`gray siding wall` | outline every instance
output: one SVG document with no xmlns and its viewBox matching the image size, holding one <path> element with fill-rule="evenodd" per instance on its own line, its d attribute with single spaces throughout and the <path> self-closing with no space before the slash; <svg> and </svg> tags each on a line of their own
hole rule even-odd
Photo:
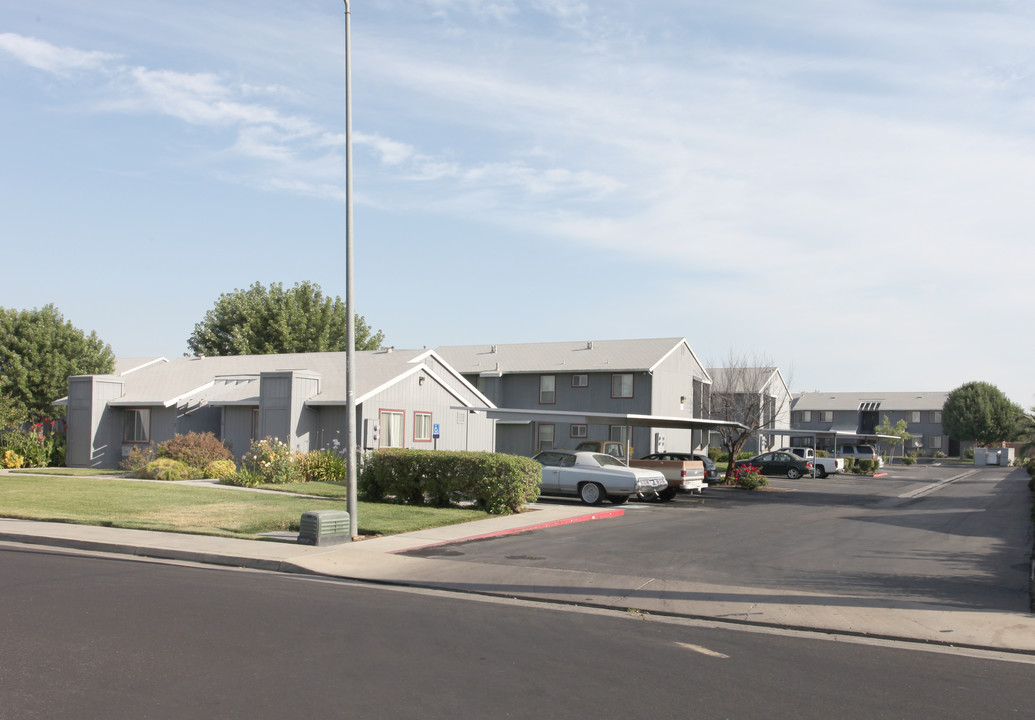
<svg viewBox="0 0 1035 720">
<path fill-rule="evenodd" d="M 313 435 L 318 429 L 317 413 L 305 406 L 305 401 L 319 392 L 319 375 L 297 371 L 264 372 L 260 376 L 260 417 L 258 437 L 274 437 L 290 445 L 293 450 L 307 452 L 310 448 Z"/>
<path fill-rule="evenodd" d="M 688 348 L 681 344 L 678 349 L 667 357 L 653 372 L 651 415 L 693 418 L 694 407 L 702 407 L 702 398 L 694 396 L 695 386 L 699 396 L 703 393 L 705 371 L 696 361 Z M 659 436 L 664 439 L 665 450 L 677 452 L 689 452 L 707 445 L 707 434 L 699 431 L 664 428 L 651 428 L 646 430 L 645 445 L 633 448 L 638 457 L 657 450 L 656 446 Z M 639 443 L 639 438 L 633 434 Z"/>
<path fill-rule="evenodd" d="M 424 375 L 426 381 L 422 386 L 419 380 L 420 374 L 414 374 L 362 402 L 360 430 L 362 436 L 366 419 L 378 424 L 381 410 L 395 410 L 404 412 L 403 447 L 421 449 L 493 451 L 495 438 L 494 421 L 488 420 L 484 414 L 450 409 L 461 404 L 460 400 L 429 375 Z M 440 426 L 440 437 L 437 442 L 415 441 L 414 436 L 414 412 L 431 412 L 431 422 Z"/>
<path fill-rule="evenodd" d="M 253 406 L 224 406 L 222 414 L 222 428 L 219 437 L 229 444 L 238 462 L 250 449 L 252 437 L 252 424 Z"/>
<path fill-rule="evenodd" d="M 116 468 L 121 460 L 121 439 L 122 435 L 121 414 L 108 408 L 106 403 L 123 395 L 123 383 L 113 377 L 101 376 L 75 376 L 68 379 L 68 396 L 66 466 L 74 467 Z"/>
</svg>

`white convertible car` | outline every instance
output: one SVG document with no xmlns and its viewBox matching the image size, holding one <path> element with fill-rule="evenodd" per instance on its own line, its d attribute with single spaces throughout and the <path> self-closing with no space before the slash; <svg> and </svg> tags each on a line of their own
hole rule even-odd
<svg viewBox="0 0 1035 720">
<path fill-rule="evenodd" d="M 605 497 L 615 504 L 625 503 L 632 495 L 652 498 L 668 487 L 668 482 L 662 473 L 654 470 L 630 468 L 614 457 L 602 453 L 555 450 L 545 450 L 532 457 L 542 465 L 541 495 L 576 496 L 588 505 L 598 505 Z"/>
</svg>

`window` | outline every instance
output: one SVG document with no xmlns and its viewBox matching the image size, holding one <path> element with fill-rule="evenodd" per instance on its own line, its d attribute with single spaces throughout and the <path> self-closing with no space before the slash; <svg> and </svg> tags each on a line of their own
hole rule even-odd
<svg viewBox="0 0 1035 720">
<path fill-rule="evenodd" d="M 432 439 L 432 414 L 429 412 L 422 412 L 418 411 L 414 413 L 414 441 L 419 442 L 430 442 Z"/>
<path fill-rule="evenodd" d="M 626 426 L 610 426 L 610 440 L 620 442 L 624 445 L 628 445 L 629 439 L 628 434 L 629 428 Z"/>
<path fill-rule="evenodd" d="M 251 440 L 258 440 L 260 415 L 260 411 L 258 407 L 253 407 L 251 414 Z"/>
<path fill-rule="evenodd" d="M 379 447 L 384 448 L 404 448 L 404 412 L 392 410 L 380 410 L 380 426 Z"/>
<path fill-rule="evenodd" d="M 910 422 L 913 423 L 921 423 L 921 411 L 911 411 L 911 415 Z"/>
<path fill-rule="evenodd" d="M 539 400 L 540 404 L 554 404 L 556 401 L 556 376 L 552 375 L 542 375 L 540 379 Z"/>
<path fill-rule="evenodd" d="M 633 375 L 630 373 L 616 373 L 612 375 L 612 398 L 633 398 Z"/>
<path fill-rule="evenodd" d="M 573 438 L 588 438 L 588 426 L 585 424 L 572 424 L 570 427 L 570 436 Z"/>
<path fill-rule="evenodd" d="M 124 410 L 124 422 L 123 441 L 130 443 L 148 443 L 150 440 L 150 409 L 146 408 L 132 408 Z"/>
<path fill-rule="evenodd" d="M 937 450 L 942 448 L 942 436 L 938 435 L 934 435 L 929 437 L 929 448 Z"/>
<path fill-rule="evenodd" d="M 571 380 L 571 387 L 576 388 L 588 388 L 588 375 L 584 374 L 573 374 Z"/>
<path fill-rule="evenodd" d="M 942 422 L 942 411 L 933 411 L 931 414 L 931 422 L 938 424 Z"/>
<path fill-rule="evenodd" d="M 540 424 L 538 427 L 538 442 L 537 446 L 539 450 L 550 449 L 554 449 L 554 436 L 555 426 L 552 424 Z"/>
<path fill-rule="evenodd" d="M 822 417 L 821 421 L 825 423 L 829 423 L 833 422 L 833 411 L 822 411 Z"/>
<path fill-rule="evenodd" d="M 801 412 L 801 422 L 805 423 L 812 421 L 812 412 L 807 410 Z"/>
</svg>

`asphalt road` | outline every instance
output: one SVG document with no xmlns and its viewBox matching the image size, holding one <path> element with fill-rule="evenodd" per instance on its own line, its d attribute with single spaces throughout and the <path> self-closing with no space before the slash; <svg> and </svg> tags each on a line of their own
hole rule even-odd
<svg viewBox="0 0 1035 720">
<path fill-rule="evenodd" d="M 167 718 L 423 718 L 782 718 L 998 718 L 1030 716 L 1035 696 L 1031 658 L 1004 660 L 715 627 L 625 613 L 606 613 L 255 572 L 175 565 L 0 545 L 0 639 L 0 720 L 127 718 L 161 720 Z"/>
<path fill-rule="evenodd" d="M 631 504 L 623 517 L 592 523 L 587 527 L 566 527 L 413 551 L 409 555 L 482 563 L 509 564 L 741 586 L 929 602 L 952 607 L 1025 612 L 1029 609 L 1028 574 L 1032 541 L 1027 473 L 1011 468 L 920 467 L 891 469 L 888 477 L 831 476 L 826 479 L 771 479 L 772 490 L 751 492 L 716 488 L 666 504 Z"/>
</svg>

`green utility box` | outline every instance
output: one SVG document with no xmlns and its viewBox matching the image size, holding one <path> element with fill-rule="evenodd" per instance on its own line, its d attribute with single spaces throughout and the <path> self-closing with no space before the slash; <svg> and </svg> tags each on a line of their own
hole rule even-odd
<svg viewBox="0 0 1035 720">
<path fill-rule="evenodd" d="M 300 544 L 320 546 L 339 544 L 351 541 L 350 516 L 346 511 L 336 510 L 307 511 L 301 515 L 298 542 Z"/>
</svg>

